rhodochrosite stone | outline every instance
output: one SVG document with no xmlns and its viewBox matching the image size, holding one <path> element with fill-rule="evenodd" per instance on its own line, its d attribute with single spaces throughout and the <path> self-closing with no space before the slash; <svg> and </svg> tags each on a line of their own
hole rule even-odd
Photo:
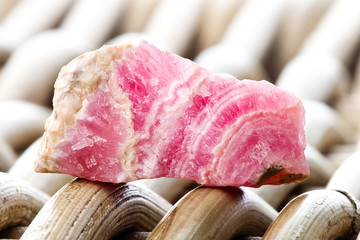
<svg viewBox="0 0 360 240">
<path fill-rule="evenodd" d="M 138 179 L 165 177 L 192 179 L 207 186 L 259 186 L 263 184 L 278 184 L 303 180 L 309 172 L 304 155 L 305 144 L 304 127 L 304 110 L 301 102 L 293 95 L 265 81 L 238 80 L 230 76 L 222 76 L 212 73 L 189 60 L 161 50 L 144 41 L 136 46 L 130 45 L 120 45 L 106 46 L 78 57 L 62 68 L 55 85 L 54 110 L 47 123 L 35 169 L 39 172 L 59 172 L 98 181 L 113 182 L 126 182 Z"/>
</svg>

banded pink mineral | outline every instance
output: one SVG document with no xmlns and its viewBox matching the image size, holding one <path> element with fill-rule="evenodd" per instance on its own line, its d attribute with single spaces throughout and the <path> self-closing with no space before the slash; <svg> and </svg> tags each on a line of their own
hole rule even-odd
<svg viewBox="0 0 360 240">
<path fill-rule="evenodd" d="M 304 154 L 305 145 L 304 126 L 304 109 L 302 103 L 295 96 L 265 81 L 238 80 L 230 76 L 222 76 L 212 73 L 189 60 L 159 49 L 144 41 L 135 46 L 131 45 L 118 45 L 106 46 L 78 57 L 62 68 L 55 85 L 54 108 L 53 113 L 47 121 L 39 155 L 34 168 L 39 172 L 55 172 L 65 173 L 91 180 L 117 183 L 140 179 L 165 177 L 191 179 L 208 186 L 249 186 L 256 187 L 266 184 L 280 184 L 303 180 L 309 173 Z"/>
</svg>

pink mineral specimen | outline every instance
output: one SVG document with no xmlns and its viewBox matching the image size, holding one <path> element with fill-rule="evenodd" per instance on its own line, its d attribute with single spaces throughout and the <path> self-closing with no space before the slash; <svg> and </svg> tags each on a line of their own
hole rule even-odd
<svg viewBox="0 0 360 240">
<path fill-rule="evenodd" d="M 38 159 L 34 165 L 37 172 L 46 172 L 65 173 L 91 180 L 118 183 L 140 179 L 165 177 L 191 179 L 208 186 L 249 186 L 256 187 L 266 184 L 280 184 L 303 180 L 310 173 L 304 155 L 305 144 L 304 127 L 304 109 L 302 103 L 293 95 L 265 81 L 238 80 L 230 76 L 222 76 L 212 73 L 189 60 L 159 49 L 144 41 L 135 46 L 131 45 L 118 45 L 106 46 L 78 57 L 62 68 L 55 85 L 54 106 L 53 113 L 47 121 Z"/>
</svg>

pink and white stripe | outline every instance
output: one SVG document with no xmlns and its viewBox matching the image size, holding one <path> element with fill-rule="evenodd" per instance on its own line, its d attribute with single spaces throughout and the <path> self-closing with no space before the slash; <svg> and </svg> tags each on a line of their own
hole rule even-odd
<svg viewBox="0 0 360 240">
<path fill-rule="evenodd" d="M 293 95 L 265 81 L 239 80 L 214 74 L 191 61 L 158 49 L 146 42 L 142 42 L 138 45 L 124 49 L 121 57 L 111 59 L 106 75 L 99 82 L 92 94 L 85 94 L 81 109 L 75 114 L 74 124 L 66 127 L 64 136 L 58 144 L 49 159 L 54 162 L 57 171 L 94 180 L 113 182 L 123 182 L 145 178 L 167 177 L 193 179 L 202 184 L 213 186 L 258 186 L 262 184 L 278 184 L 303 179 L 309 171 L 305 161 L 304 110 L 300 101 Z M 110 51 L 105 49 L 113 46 L 107 46 L 95 52 L 99 56 Z"/>
</svg>

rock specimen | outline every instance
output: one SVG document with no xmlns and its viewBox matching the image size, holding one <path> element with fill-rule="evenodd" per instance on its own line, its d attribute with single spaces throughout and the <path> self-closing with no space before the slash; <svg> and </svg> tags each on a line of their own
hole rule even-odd
<svg viewBox="0 0 360 240">
<path fill-rule="evenodd" d="M 131 45 L 117 45 L 105 46 L 95 51 L 86 53 L 78 57 L 62 68 L 55 85 L 54 110 L 47 123 L 35 169 L 39 172 L 60 172 L 96 181 L 113 182 L 126 182 L 138 179 L 165 177 L 191 179 L 208 186 L 250 186 L 257 187 L 264 184 L 279 184 L 302 180 L 310 173 L 305 160 L 304 109 L 302 103 L 293 95 L 265 81 L 238 80 L 230 76 L 214 74 L 187 59 L 159 49 L 144 41 L 135 46 Z"/>
</svg>

